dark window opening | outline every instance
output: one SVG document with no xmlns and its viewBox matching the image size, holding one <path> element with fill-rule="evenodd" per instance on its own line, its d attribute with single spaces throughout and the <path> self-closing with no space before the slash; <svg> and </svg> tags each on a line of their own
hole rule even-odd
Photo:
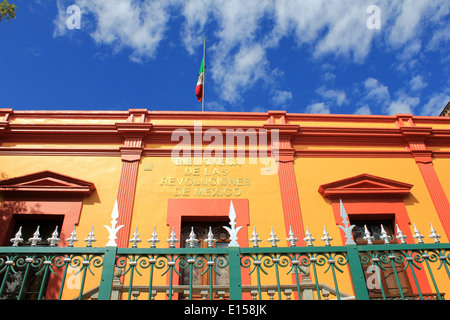
<svg viewBox="0 0 450 320">
<path fill-rule="evenodd" d="M 19 263 L 16 261 L 12 266 L 15 272 L 9 271 L 5 280 L 5 273 L 0 275 L 0 284 L 4 283 L 0 298 L 2 300 L 16 300 L 18 299 L 33 300 L 37 299 L 42 286 L 43 290 L 43 297 L 47 288 L 49 276 L 43 285 L 44 278 L 44 272 L 39 272 L 42 268 L 42 264 L 30 265 L 28 274 L 26 270 L 28 263 Z M 46 239 L 50 238 L 57 227 L 58 237 L 62 226 L 64 216 L 60 215 L 14 215 L 12 221 L 13 227 L 11 228 L 12 232 L 9 239 L 14 238 L 21 227 L 21 237 L 23 241 L 17 245 L 23 247 L 31 246 L 31 239 L 39 226 L 39 236 L 42 240 L 36 243 L 36 247 L 43 247 L 51 245 Z"/>
<path fill-rule="evenodd" d="M 218 248 L 227 248 L 230 241 L 228 232 L 222 226 L 228 226 L 229 220 L 218 220 L 206 222 L 190 221 L 182 221 L 181 230 L 181 247 L 189 248 L 189 243 L 186 242 L 189 238 L 192 228 L 198 241 L 195 245 L 196 248 L 207 248 L 208 244 L 203 240 L 207 239 L 210 228 L 216 242 L 214 242 L 213 247 Z M 219 267 L 224 258 L 217 257 L 215 261 L 215 269 L 219 273 L 212 272 L 212 276 L 209 272 L 205 272 L 207 265 L 205 261 L 203 268 L 193 268 L 192 282 L 194 286 L 198 285 L 203 286 L 209 286 L 211 279 L 213 286 L 229 286 L 229 271 L 228 267 L 223 268 Z M 191 277 L 189 267 L 181 270 L 180 285 L 189 285 Z M 191 297 L 194 299 L 202 299 L 201 295 L 197 292 Z M 184 300 L 185 296 L 182 294 L 180 298 Z M 218 298 L 218 296 L 214 295 L 213 299 Z M 223 298 L 229 298 L 228 294 Z"/>
<path fill-rule="evenodd" d="M 407 273 L 404 269 L 404 263 L 394 263 L 394 267 L 388 258 L 384 261 L 376 259 L 380 257 L 374 251 L 375 259 L 365 254 L 370 262 L 362 265 L 370 298 L 374 299 L 383 298 L 383 292 L 386 298 L 397 298 L 401 296 L 400 291 L 406 296 L 412 296 L 413 294 Z M 359 245 L 365 245 L 369 243 L 364 239 L 366 227 L 373 238 L 373 245 L 386 244 L 382 238 L 382 226 L 387 235 L 391 237 L 389 243 L 399 243 L 395 237 L 394 218 L 384 217 L 380 219 L 366 219 L 350 218 L 350 223 L 355 226 L 352 231 L 355 242 Z M 396 273 L 399 280 L 396 279 Z"/>
</svg>

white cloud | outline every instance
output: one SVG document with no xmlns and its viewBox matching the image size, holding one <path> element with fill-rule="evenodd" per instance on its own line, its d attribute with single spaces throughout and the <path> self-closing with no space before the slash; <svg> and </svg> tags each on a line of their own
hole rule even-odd
<svg viewBox="0 0 450 320">
<path fill-rule="evenodd" d="M 76 0 L 75 5 L 79 6 L 82 12 L 82 23 L 86 22 L 91 14 L 95 20 L 94 31 L 85 27 L 97 44 L 101 45 L 105 44 L 111 46 L 115 52 L 125 49 L 131 49 L 130 59 L 139 63 L 142 59 L 149 58 L 154 58 L 159 44 L 163 38 L 165 33 L 170 15 L 168 8 L 172 2 L 165 0 L 158 0 L 141 2 L 132 0 L 111 1 L 109 0 Z M 67 1 L 58 0 L 57 4 L 58 8 L 58 16 L 55 22 L 55 36 L 66 34 L 65 26 L 65 22 L 67 18 L 65 11 L 68 5 Z"/>
<path fill-rule="evenodd" d="M 450 101 L 450 88 L 448 88 L 445 92 L 435 93 L 430 97 L 428 101 L 423 107 L 420 113 L 420 115 L 427 116 L 439 116 L 439 115 L 444 108 Z"/>
<path fill-rule="evenodd" d="M 277 49 L 282 39 L 292 39 L 299 48 L 310 50 L 313 59 L 336 58 L 341 62 L 362 63 L 369 55 L 375 40 L 381 50 L 392 48 L 398 51 L 397 57 L 401 62 L 398 68 L 412 68 L 417 65 L 417 57 L 423 49 L 434 50 L 440 43 L 449 43 L 448 24 L 442 23 L 449 14 L 448 0 L 401 0 L 389 2 L 374 0 L 361 1 L 347 0 L 161 0 L 146 1 L 130 0 L 112 1 L 108 0 L 57 0 L 58 14 L 54 21 L 54 36 L 68 36 L 65 24 L 68 15 L 65 11 L 69 5 L 76 4 L 83 10 L 82 31 L 89 33 L 98 45 L 107 45 L 115 52 L 130 52 L 130 60 L 138 62 L 155 58 L 161 41 L 165 38 L 171 19 L 181 18 L 181 27 L 179 31 L 183 46 L 189 54 L 198 53 L 203 43 L 203 35 L 207 30 L 212 36 L 208 40 L 208 63 L 209 71 L 222 100 L 232 104 L 242 102 L 242 94 L 260 81 L 267 83 L 275 82 L 274 69 L 267 60 L 268 50 Z M 368 5 L 380 5 L 382 19 L 381 30 L 369 30 L 365 24 L 370 14 L 366 12 Z M 383 85 L 368 81 L 368 98 L 375 98 L 381 101 L 389 98 L 389 93 Z M 328 91 L 324 92 L 327 104 L 331 98 L 338 106 L 346 102 L 345 93 Z M 325 77 L 327 81 L 334 80 L 333 74 L 329 72 Z M 400 101 L 393 109 L 399 109 L 404 101 Z M 427 28 L 427 40 L 422 36 Z M 430 31 L 429 25 L 437 26 Z"/>
<path fill-rule="evenodd" d="M 377 79 L 373 78 L 369 78 L 365 80 L 363 84 L 365 89 L 365 99 L 368 99 L 382 105 L 389 101 L 390 99 L 390 95 L 388 87 L 379 82 Z"/>
<path fill-rule="evenodd" d="M 388 106 L 387 111 L 387 113 L 390 115 L 403 114 L 413 114 L 411 106 L 409 104 L 402 101 L 394 101 Z"/>
<path fill-rule="evenodd" d="M 322 76 L 324 81 L 327 82 L 333 82 L 335 80 L 336 76 L 334 73 L 330 72 L 327 72 Z"/>
<path fill-rule="evenodd" d="M 267 112 L 267 109 L 263 107 L 259 106 L 255 106 L 257 107 L 253 107 L 251 110 L 251 112 Z"/>
<path fill-rule="evenodd" d="M 326 89 L 326 88 L 322 86 L 317 89 L 317 93 L 322 97 L 328 101 L 339 106 L 347 102 L 347 97 L 345 92 L 341 90 Z"/>
<path fill-rule="evenodd" d="M 409 85 L 412 91 L 419 91 L 423 89 L 429 85 L 426 83 L 421 75 L 419 75 L 414 77 L 410 80 Z"/>
<path fill-rule="evenodd" d="M 421 98 L 417 97 L 410 96 L 403 92 L 401 92 L 397 93 L 397 97 L 398 96 L 396 100 L 390 102 L 390 104 L 386 107 L 385 111 L 390 115 L 393 115 L 402 113 L 413 114 L 414 108 L 420 103 L 420 99 Z"/>
<path fill-rule="evenodd" d="M 438 50 L 441 48 L 448 48 L 450 41 L 450 26 L 446 25 L 445 27 L 435 32 L 433 36 L 430 40 L 427 46 L 428 51 L 429 50 Z"/>
<path fill-rule="evenodd" d="M 318 102 L 320 103 L 315 103 L 307 106 L 306 109 L 306 113 L 317 114 L 329 114 L 331 110 L 330 109 L 324 102 Z"/>
<path fill-rule="evenodd" d="M 236 103 L 240 101 L 242 92 L 252 86 L 259 80 L 264 80 L 267 76 L 267 60 L 264 49 L 259 45 L 256 44 L 252 46 L 242 46 L 237 54 L 233 56 L 220 56 L 216 55 L 213 59 L 214 68 L 210 71 L 215 82 L 220 84 L 221 98 L 226 101 L 232 103 Z"/>
<path fill-rule="evenodd" d="M 288 91 L 276 90 L 272 98 L 272 101 L 275 106 L 280 107 L 285 107 L 291 102 L 293 97 L 292 92 Z"/>
<path fill-rule="evenodd" d="M 356 110 L 355 110 L 354 114 L 361 115 L 369 115 L 371 114 L 371 110 L 369 106 L 368 105 L 364 105 L 360 107 Z"/>
</svg>

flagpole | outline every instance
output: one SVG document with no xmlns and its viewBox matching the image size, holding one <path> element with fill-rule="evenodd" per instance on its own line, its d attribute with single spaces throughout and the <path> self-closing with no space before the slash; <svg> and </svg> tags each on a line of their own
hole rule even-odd
<svg viewBox="0 0 450 320">
<path fill-rule="evenodd" d="M 205 68 L 206 64 L 205 55 L 205 50 L 206 38 L 204 35 L 204 40 L 203 57 L 203 78 L 202 95 L 202 112 L 204 111 L 205 93 L 204 95 L 205 89 L 205 80 L 206 72 Z"/>
</svg>

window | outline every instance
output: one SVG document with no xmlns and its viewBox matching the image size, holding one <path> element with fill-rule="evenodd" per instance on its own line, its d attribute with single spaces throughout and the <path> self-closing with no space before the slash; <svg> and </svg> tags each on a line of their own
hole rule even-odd
<svg viewBox="0 0 450 320">
<path fill-rule="evenodd" d="M 395 263 L 395 272 L 391 262 L 384 263 L 380 261 L 380 265 L 374 264 L 364 264 L 362 265 L 370 298 L 383 298 L 382 288 L 387 298 L 395 298 L 400 297 L 400 292 L 396 278 L 396 272 L 398 277 L 403 294 L 406 296 L 413 294 L 409 280 L 403 263 Z M 390 243 L 398 243 L 395 236 L 393 220 L 370 220 L 350 219 L 350 223 L 356 226 L 352 229 L 354 241 L 360 245 L 367 244 L 367 240 L 364 240 L 366 228 L 374 238 L 373 244 L 385 244 L 384 240 L 381 240 L 382 232 L 382 225 L 384 230 L 390 238 Z M 368 257 L 370 262 L 371 257 Z"/>
<path fill-rule="evenodd" d="M 17 273 L 9 272 L 5 284 L 4 289 L 0 297 L 1 300 L 17 300 L 23 285 L 23 290 L 21 299 L 26 299 L 37 300 L 41 286 L 42 285 L 44 273 L 36 269 L 31 268 L 27 276 L 25 271 L 26 265 L 15 264 L 14 269 Z M 57 226 L 60 231 L 63 220 L 63 216 L 53 215 L 50 218 L 39 215 L 13 215 L 13 221 L 14 227 L 10 238 L 14 237 L 21 227 L 21 232 L 23 241 L 18 246 L 31 246 L 29 239 L 31 239 L 39 226 L 39 236 L 42 240 L 35 245 L 38 246 L 49 246 L 48 237 L 49 239 Z M 0 277 L 0 283 L 4 282 L 4 272 Z M 48 276 L 44 288 L 44 295 L 48 280 Z"/>
<path fill-rule="evenodd" d="M 405 204 L 404 199 L 412 196 L 411 191 L 414 185 L 364 173 L 359 175 L 321 185 L 318 190 L 324 198 L 329 198 L 334 216 L 337 225 L 344 226 L 345 223 L 341 214 L 341 202 L 351 224 L 356 225 L 353 229 L 353 238 L 357 244 L 363 244 L 364 228 L 365 224 L 375 239 L 379 239 L 382 223 L 386 232 L 390 235 L 393 242 L 398 243 L 394 236 L 394 227 L 398 226 L 407 237 L 407 243 L 413 243 L 413 238 L 410 229 L 411 224 Z M 367 286 L 372 298 L 382 297 L 381 287 L 387 296 L 397 297 L 400 293 L 392 265 L 389 263 L 380 265 L 384 268 L 379 268 L 376 264 L 362 265 L 365 272 Z M 422 292 L 432 292 L 424 269 L 416 270 L 414 281 L 411 273 L 403 271 L 403 264 L 397 263 L 395 269 L 399 276 L 400 285 L 405 295 L 418 295 L 416 279 Z M 346 238 L 343 230 L 341 230 L 342 243 L 345 244 Z"/>
<path fill-rule="evenodd" d="M 208 248 L 208 244 L 203 240 L 207 239 L 210 228 L 214 238 L 216 241 L 213 246 L 217 248 L 223 248 L 228 246 L 229 241 L 229 234 L 222 226 L 227 225 L 228 221 L 219 221 L 203 222 L 188 221 L 182 222 L 181 235 L 181 245 L 185 247 L 189 247 L 189 244 L 185 241 L 188 240 L 192 229 L 193 229 L 196 237 L 199 241 L 194 246 L 198 248 Z M 194 268 L 192 277 L 194 286 L 209 286 L 211 280 L 213 285 L 224 286 L 229 286 L 229 280 L 228 267 L 224 268 L 219 268 L 221 258 L 220 257 L 215 260 L 216 262 L 215 268 L 219 274 L 213 272 L 210 280 L 210 272 L 205 272 L 207 267 L 206 263 L 200 268 Z M 190 282 L 190 272 L 188 268 L 181 270 L 182 276 L 180 280 L 180 285 L 188 285 Z M 193 295 L 193 299 L 201 299 L 200 291 L 196 291 Z M 184 299 L 183 295 L 181 295 L 181 299 Z M 218 298 L 216 295 L 212 298 Z"/>
</svg>

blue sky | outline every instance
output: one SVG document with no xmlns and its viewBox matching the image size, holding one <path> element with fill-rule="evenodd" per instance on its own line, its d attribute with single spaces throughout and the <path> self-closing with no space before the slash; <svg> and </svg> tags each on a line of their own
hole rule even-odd
<svg viewBox="0 0 450 320">
<path fill-rule="evenodd" d="M 195 86 L 203 52 L 203 37 L 206 36 L 206 60 L 205 111 L 252 111 L 285 110 L 292 113 L 375 114 L 408 113 L 437 116 L 450 99 L 450 4 L 448 0 L 399 0 L 393 1 L 335 0 L 156 0 L 11 0 L 18 8 L 15 21 L 0 23 L 1 98 L 0 107 L 18 110 L 126 110 L 130 108 L 145 108 L 152 110 L 201 111 L 201 103 L 195 99 Z M 80 28 L 69 28 L 74 11 L 67 10 L 72 4 L 80 8 Z M 375 5 L 380 11 L 367 10 Z"/>
</svg>

